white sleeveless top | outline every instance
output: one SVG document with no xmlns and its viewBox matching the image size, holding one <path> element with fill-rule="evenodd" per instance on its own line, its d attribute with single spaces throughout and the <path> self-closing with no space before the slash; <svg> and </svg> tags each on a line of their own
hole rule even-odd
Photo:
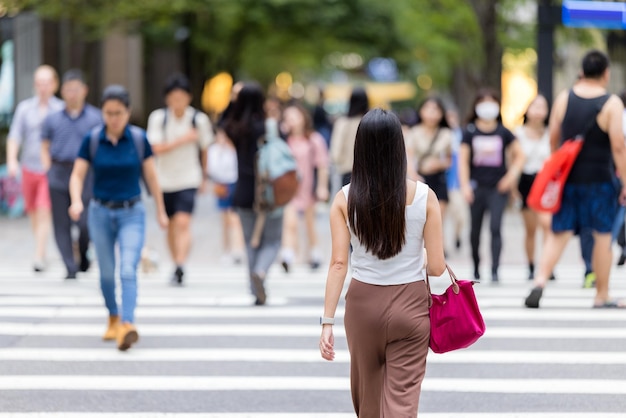
<svg viewBox="0 0 626 418">
<path fill-rule="evenodd" d="M 533 139 L 529 138 L 523 126 L 521 126 L 516 131 L 516 136 L 522 148 L 523 152 L 526 157 L 525 163 L 522 172 L 526 174 L 534 175 L 540 171 L 545 161 L 551 154 L 550 142 L 548 129 L 546 128 L 543 135 L 540 139 Z"/>
<path fill-rule="evenodd" d="M 427 209 L 428 186 L 418 181 L 414 199 L 411 205 L 406 206 L 406 242 L 399 254 L 389 259 L 382 260 L 366 250 L 365 246 L 363 246 L 350 228 L 352 251 L 351 258 L 352 277 L 362 282 L 375 285 L 396 285 L 409 283 L 425 279 L 424 258 L 424 247 L 423 232 L 426 219 Z M 349 192 L 349 184 L 342 188 L 347 201 Z"/>
</svg>

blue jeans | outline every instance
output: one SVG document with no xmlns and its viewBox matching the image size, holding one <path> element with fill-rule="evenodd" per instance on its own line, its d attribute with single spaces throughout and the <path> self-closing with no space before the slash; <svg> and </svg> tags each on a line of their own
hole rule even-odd
<svg viewBox="0 0 626 418">
<path fill-rule="evenodd" d="M 145 209 L 143 203 L 137 203 L 131 208 L 110 209 L 92 201 L 89 206 L 88 223 L 91 239 L 94 244 L 99 266 L 101 288 L 105 303 L 110 315 L 118 315 L 118 308 L 116 298 L 116 283 L 115 279 L 116 263 L 115 245 L 119 245 L 119 267 L 121 283 L 122 309 L 121 321 L 133 323 L 137 297 L 137 269 L 144 243 L 145 229 Z"/>
</svg>

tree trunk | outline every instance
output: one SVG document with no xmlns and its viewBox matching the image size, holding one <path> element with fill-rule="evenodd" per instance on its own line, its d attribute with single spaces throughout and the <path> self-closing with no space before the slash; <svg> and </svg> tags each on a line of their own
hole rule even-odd
<svg viewBox="0 0 626 418">
<path fill-rule="evenodd" d="M 503 49 L 497 38 L 498 20 L 496 8 L 497 0 L 469 0 L 474 10 L 479 25 L 482 29 L 482 38 L 481 42 L 482 56 L 477 58 L 477 62 L 463 63 L 454 70 L 453 91 L 453 96 L 459 109 L 461 121 L 465 120 L 464 115 L 468 114 L 476 92 L 483 87 L 489 87 L 501 92 L 502 57 Z"/>
</svg>

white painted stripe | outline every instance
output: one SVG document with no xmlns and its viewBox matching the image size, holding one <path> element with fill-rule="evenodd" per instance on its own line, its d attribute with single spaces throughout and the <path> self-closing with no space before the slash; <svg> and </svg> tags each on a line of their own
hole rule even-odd
<svg viewBox="0 0 626 418">
<path fill-rule="evenodd" d="M 121 412 L 114 413 L 55 412 L 51 413 L 0 413 L 0 418 L 355 418 L 355 414 L 349 413 L 282 413 L 278 412 L 270 413 L 255 412 L 245 413 L 161 413 L 154 412 L 140 413 Z M 420 418 L 623 418 L 624 413 L 555 413 L 549 412 L 515 413 L 463 413 L 420 413 Z"/>
<path fill-rule="evenodd" d="M 220 349 L 142 349 L 124 353 L 109 349 L 72 349 L 54 348 L 50 349 L 32 348 L 2 348 L 0 352 L 0 361 L 87 362 L 171 362 L 175 363 L 194 362 L 252 362 L 303 363 L 324 363 L 317 349 L 238 349 L 234 348 Z M 494 351 L 462 350 L 443 354 L 429 353 L 428 362 L 442 364 L 549 364 L 572 365 L 626 365 L 626 352 L 600 352 Z M 350 356 L 348 350 L 337 350 L 334 363 L 348 363 Z"/>
<path fill-rule="evenodd" d="M 262 336 L 295 337 L 318 337 L 320 333 L 320 325 L 264 324 L 144 324 L 138 324 L 139 335 L 148 336 Z M 488 327 L 483 338 L 492 339 L 562 339 L 566 338 L 577 339 L 626 339 L 626 329 L 620 328 L 524 328 L 502 327 Z M 35 324 L 13 323 L 0 323 L 0 335 L 14 335 L 19 336 L 32 335 L 55 336 L 100 336 L 104 328 L 91 324 L 53 324 L 45 323 Z M 334 329 L 335 337 L 345 337 L 345 331 L 343 327 L 339 326 Z"/>
<path fill-rule="evenodd" d="M 173 362 L 196 362 L 200 361 L 213 362 L 256 362 L 303 363 L 326 363 L 321 357 L 318 349 L 238 349 L 234 348 L 220 349 L 152 349 L 132 350 L 128 352 L 121 352 L 109 349 L 55 349 L 25 348 L 5 348 L 0 350 L 0 361 L 35 361 L 58 362 Z M 350 354 L 345 350 L 337 350 L 334 362 L 339 363 L 348 363 Z"/>
<path fill-rule="evenodd" d="M 0 376 L 0 390 L 64 390 L 89 391 L 93 390 L 120 391 L 254 391 L 258 390 L 271 391 L 291 390 L 306 391 L 316 390 L 323 391 L 349 391 L 349 377 L 285 376 L 105 376 L 72 376 L 54 375 L 42 376 L 20 375 Z M 520 394 L 577 394 L 586 395 L 601 394 L 626 395 L 626 380 L 558 379 L 479 379 L 447 378 L 428 378 L 423 381 L 422 389 L 427 392 L 499 393 Z"/>
<path fill-rule="evenodd" d="M 284 306 L 289 301 L 285 298 L 272 298 L 271 304 L 262 308 L 251 306 L 252 298 L 240 298 L 237 304 L 235 298 L 223 298 L 219 300 L 215 298 L 189 301 L 183 298 L 179 300 L 175 298 L 159 298 L 151 300 L 144 307 L 141 300 L 136 312 L 138 318 L 245 318 L 249 317 L 264 318 L 310 318 L 313 322 L 317 321 L 322 311 L 322 306 Z M 515 307 L 505 308 L 486 308 L 481 304 L 482 313 L 485 320 L 538 321 L 576 322 L 585 321 L 626 321 L 626 309 L 543 309 L 533 310 Z M 91 301 L 76 300 L 74 306 L 55 307 L 51 306 L 5 306 L 14 304 L 12 300 L 0 298 L 0 313 L 0 317 L 47 318 L 105 318 L 107 314 L 99 298 L 96 306 L 79 306 L 82 305 L 92 305 Z M 36 298 L 30 298 L 36 300 L 31 304 L 52 305 L 60 301 L 40 301 Z M 342 318 L 345 312 L 343 307 L 338 307 L 335 318 Z M 185 306 L 189 304 L 202 306 Z M 70 302 L 70 298 L 64 302 Z M 15 301 L 15 305 L 21 304 Z"/>
<path fill-rule="evenodd" d="M 272 298 L 271 305 L 263 309 L 252 306 L 252 297 L 231 297 L 219 298 L 211 297 L 203 300 L 201 306 L 187 306 L 191 303 L 183 300 L 175 304 L 171 301 L 164 306 L 143 305 L 140 300 L 136 313 L 137 317 L 166 318 L 188 318 L 221 317 L 237 318 L 252 317 L 305 317 L 318 318 L 323 309 L 322 305 L 304 308 L 290 307 L 284 307 L 288 300 L 284 298 Z M 0 317 L 13 317 L 36 318 L 47 317 L 70 318 L 102 318 L 106 315 L 104 306 L 78 306 L 80 302 L 75 304 L 67 303 L 63 306 L 7 306 L 0 297 L 0 304 L 5 304 L 0 309 Z M 563 300 L 546 301 L 543 308 L 558 307 L 576 307 L 589 308 L 590 301 L 584 300 L 576 301 L 569 299 Z M 489 309 L 497 307 L 507 307 L 518 312 L 522 309 L 516 309 L 500 300 L 481 300 L 480 306 L 485 316 L 491 315 Z M 607 315 L 605 311 L 595 310 L 592 317 L 610 317 L 611 321 L 620 318 L 626 319 L 626 310 L 613 310 L 613 315 Z M 528 319 L 536 317 L 535 313 L 523 314 Z M 343 309 L 338 309 L 336 316 L 343 316 Z M 54 304 L 42 299 L 41 304 Z M 239 307 L 231 309 L 224 305 Z M 588 317 L 589 312 L 585 313 L 584 317 Z M 280 305 L 280 309 L 272 308 Z"/>
</svg>

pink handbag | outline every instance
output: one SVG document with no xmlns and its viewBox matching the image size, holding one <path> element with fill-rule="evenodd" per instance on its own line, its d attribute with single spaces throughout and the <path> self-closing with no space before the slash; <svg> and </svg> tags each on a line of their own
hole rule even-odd
<svg viewBox="0 0 626 418">
<path fill-rule="evenodd" d="M 465 348 L 477 341 L 485 333 L 485 324 L 478 306 L 473 287 L 474 281 L 458 280 L 452 270 L 447 266 L 452 284 L 440 295 L 431 294 L 431 302 L 429 308 L 431 330 L 429 346 L 436 353 L 443 353 L 454 350 Z M 427 275 L 426 282 L 431 293 Z"/>
</svg>

